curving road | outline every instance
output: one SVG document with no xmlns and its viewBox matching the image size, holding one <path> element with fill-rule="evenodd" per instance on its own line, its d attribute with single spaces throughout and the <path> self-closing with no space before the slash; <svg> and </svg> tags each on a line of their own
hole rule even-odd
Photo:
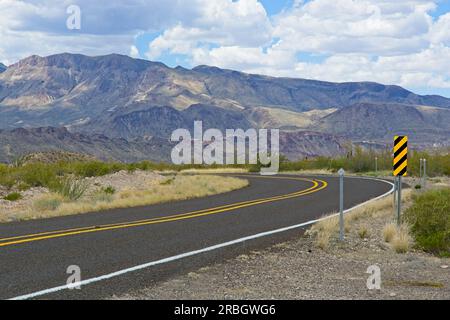
<svg viewBox="0 0 450 320">
<path fill-rule="evenodd" d="M 250 181 L 250 186 L 233 192 L 203 198 L 134 208 L 108 210 L 104 212 L 6 224 L 0 225 L 0 298 L 87 299 L 108 297 L 143 287 L 181 272 L 185 272 L 207 264 L 218 262 L 240 253 L 294 236 L 302 231 L 301 225 L 338 210 L 339 188 L 337 177 L 317 177 L 280 175 L 271 177 L 247 174 L 233 175 L 243 177 Z M 360 178 L 345 178 L 345 208 L 349 208 L 366 201 L 389 192 L 393 185 L 384 181 Z M 66 272 L 70 265 L 80 266 L 83 285 L 81 290 L 69 290 L 64 287 L 69 276 Z M 278 229 L 284 232 L 271 232 Z"/>
</svg>

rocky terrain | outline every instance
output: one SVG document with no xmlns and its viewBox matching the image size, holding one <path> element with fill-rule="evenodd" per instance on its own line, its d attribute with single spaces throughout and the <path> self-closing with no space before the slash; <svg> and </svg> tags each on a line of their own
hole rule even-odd
<svg viewBox="0 0 450 320">
<path fill-rule="evenodd" d="M 387 146 L 395 134 L 408 134 L 412 145 L 423 148 L 446 146 L 450 144 L 450 99 L 438 96 L 420 96 L 400 87 L 367 82 L 353 83 L 336 83 L 299 79 L 270 77 L 199 65 L 191 70 L 180 67 L 170 68 L 163 64 L 115 54 L 95 57 L 65 53 L 45 57 L 31 56 L 7 67 L 0 65 L 0 131 L 4 139 L 0 140 L 0 161 L 7 161 L 12 157 L 29 152 L 60 149 L 68 151 L 85 152 L 103 159 L 124 159 L 131 161 L 146 158 L 162 160 L 169 158 L 168 148 L 161 150 L 157 147 L 167 142 L 170 134 L 176 128 L 192 128 L 193 120 L 202 120 L 205 128 L 278 128 L 285 132 L 294 132 L 294 136 L 287 136 L 282 143 L 294 143 L 281 147 L 288 151 L 290 159 L 311 155 L 337 155 L 334 141 L 349 140 L 371 146 Z M 314 136 L 317 143 L 297 138 Z M 67 128 L 63 129 L 35 129 L 40 127 Z M 55 131 L 47 135 L 46 130 Z"/>
<path fill-rule="evenodd" d="M 110 138 L 106 136 L 97 134 L 91 134 L 71 133 L 65 128 L 44 127 L 31 129 L 19 128 L 8 131 L 6 130 L 0 130 L 0 162 L 10 163 L 27 154 L 36 152 L 63 151 L 80 153 L 93 156 L 98 159 L 106 161 L 111 160 L 130 162 L 134 162 L 143 160 L 164 161 L 168 161 L 170 156 L 171 144 L 161 138 L 153 137 L 149 137 L 137 139 L 130 141 L 120 138 Z"/>
</svg>

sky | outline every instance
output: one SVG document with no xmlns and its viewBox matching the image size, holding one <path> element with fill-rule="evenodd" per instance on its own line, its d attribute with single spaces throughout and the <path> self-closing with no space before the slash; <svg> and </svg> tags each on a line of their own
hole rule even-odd
<svg viewBox="0 0 450 320">
<path fill-rule="evenodd" d="M 160 61 L 172 67 L 179 65 L 188 68 L 203 64 L 253 73 L 339 82 L 368 81 L 400 85 L 419 94 L 439 94 L 450 98 L 450 0 L 220 0 L 22 0 L 0 0 L 0 62 L 10 65 L 32 54 L 44 56 L 64 52 L 98 55 L 113 53 L 125 54 L 137 58 Z M 79 17 L 73 6 L 79 9 Z"/>
</svg>

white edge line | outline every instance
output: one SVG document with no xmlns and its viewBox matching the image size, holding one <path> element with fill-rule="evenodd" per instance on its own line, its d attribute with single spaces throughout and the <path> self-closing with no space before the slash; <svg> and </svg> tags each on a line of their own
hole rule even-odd
<svg viewBox="0 0 450 320">
<path fill-rule="evenodd" d="M 81 281 L 43 290 L 9 299 L 10 300 L 25 300 L 60 291 L 86 285 L 108 279 L 132 272 L 148 268 L 154 266 L 182 259 L 188 257 L 222 248 L 247 241 L 299 228 L 316 223 L 340 214 L 337 213 L 303 223 L 252 235 L 227 242 L 192 251 L 151 262 L 124 269 L 101 276 L 88 279 Z M 378 200 L 387 196 L 394 192 L 394 184 L 388 181 L 380 179 L 365 177 L 353 177 L 355 178 L 359 178 L 385 182 L 386 183 L 392 186 L 391 190 L 382 195 L 357 205 L 344 211 L 344 213 L 347 213 L 371 202 Z"/>
</svg>

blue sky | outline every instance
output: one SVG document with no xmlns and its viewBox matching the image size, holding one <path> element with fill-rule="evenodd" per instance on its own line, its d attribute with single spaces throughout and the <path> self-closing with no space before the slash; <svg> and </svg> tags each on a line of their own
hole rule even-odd
<svg viewBox="0 0 450 320">
<path fill-rule="evenodd" d="M 98 55 L 116 52 L 138 58 L 161 61 L 172 67 L 179 65 L 190 68 L 200 64 L 205 64 L 254 73 L 340 82 L 353 81 L 372 81 L 403 86 L 418 93 L 450 96 L 450 0 L 213 0 L 113 0 L 65 0 L 1 0 L 0 7 L 3 16 L 0 22 L 0 62 L 11 64 L 31 54 L 47 55 L 62 52 L 73 52 L 91 55 Z M 72 4 L 80 8 L 80 29 L 68 29 L 66 23 L 68 18 L 67 7 Z"/>
</svg>

